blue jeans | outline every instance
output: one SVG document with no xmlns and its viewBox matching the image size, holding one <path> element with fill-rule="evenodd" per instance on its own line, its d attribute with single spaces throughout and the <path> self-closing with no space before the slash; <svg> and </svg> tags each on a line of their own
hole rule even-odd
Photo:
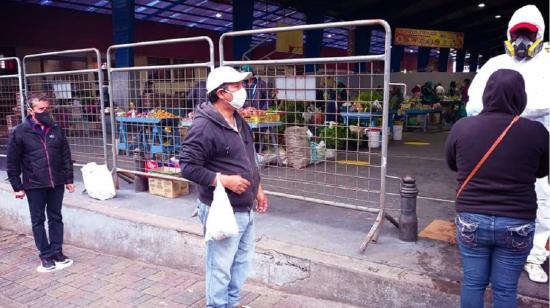
<svg viewBox="0 0 550 308">
<path fill-rule="evenodd" d="M 463 278 L 461 286 L 461 307 L 466 308 L 484 307 L 484 292 L 487 286 L 491 282 L 493 301 L 493 307 L 517 307 L 517 289 L 518 281 L 527 257 L 533 245 L 533 239 L 535 227 L 534 220 L 529 220 L 504 217 L 499 217 L 470 213 L 460 213 L 455 217 L 457 243 L 461 254 L 463 266 Z"/>
<path fill-rule="evenodd" d="M 254 229 L 253 211 L 247 212 L 235 212 L 235 216 L 239 229 L 239 234 L 235 236 L 221 240 L 210 240 L 205 243 L 206 249 L 205 259 L 206 273 L 206 303 L 207 307 L 221 307 L 226 308 L 235 307 L 240 304 L 240 294 L 241 288 L 247 277 L 252 259 L 254 254 L 255 234 Z M 203 234 L 210 207 L 199 201 L 198 208 L 198 216 L 203 226 Z"/>
</svg>

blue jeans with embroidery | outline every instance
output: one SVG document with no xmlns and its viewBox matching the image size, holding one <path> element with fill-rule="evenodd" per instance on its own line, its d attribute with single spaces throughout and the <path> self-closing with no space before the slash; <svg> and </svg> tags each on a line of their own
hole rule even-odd
<svg viewBox="0 0 550 308">
<path fill-rule="evenodd" d="M 491 284 L 494 307 L 517 307 L 517 289 L 518 281 L 527 257 L 533 245 L 533 239 L 535 227 L 534 220 L 529 220 L 506 217 L 499 217 L 487 215 L 461 212 L 456 216 L 455 223 L 457 228 L 456 236 L 462 259 L 463 267 L 463 279 L 461 285 L 461 308 L 471 308 L 483 307 L 484 301 L 484 292 L 490 281 Z"/>
<path fill-rule="evenodd" d="M 241 288 L 247 277 L 254 253 L 255 235 L 254 228 L 253 211 L 247 212 L 235 212 L 235 216 L 239 229 L 239 234 L 235 236 L 221 240 L 210 240 L 205 243 L 206 248 L 205 259 L 206 273 L 205 277 L 206 293 L 206 306 L 214 308 L 229 308 L 238 306 L 240 303 L 240 294 Z M 203 226 L 203 234 L 210 207 L 199 201 L 198 208 L 198 216 Z"/>
</svg>

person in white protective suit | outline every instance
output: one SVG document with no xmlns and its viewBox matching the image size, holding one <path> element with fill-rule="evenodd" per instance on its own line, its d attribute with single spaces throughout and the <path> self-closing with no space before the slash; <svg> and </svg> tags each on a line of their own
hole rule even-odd
<svg viewBox="0 0 550 308">
<path fill-rule="evenodd" d="M 521 72 L 525 81 L 525 88 L 527 95 L 527 106 L 522 116 L 542 123 L 546 128 L 550 130 L 550 49 L 543 43 L 545 28 L 543 16 L 535 5 L 527 5 L 517 10 L 509 21 L 507 35 L 508 39 L 505 43 L 505 49 L 506 53 L 492 58 L 481 68 L 475 77 L 468 91 L 469 99 L 466 108 L 468 115 L 477 115 L 482 109 L 482 95 L 489 76 L 498 69 L 511 69 Z M 547 258 L 549 254 L 545 247 L 550 235 L 550 186 L 548 177 L 537 180 L 535 185 L 538 207 L 535 233 L 533 247 L 524 268 L 528 272 L 530 280 L 535 282 L 544 283 L 548 281 L 548 276 L 541 266 Z"/>
</svg>

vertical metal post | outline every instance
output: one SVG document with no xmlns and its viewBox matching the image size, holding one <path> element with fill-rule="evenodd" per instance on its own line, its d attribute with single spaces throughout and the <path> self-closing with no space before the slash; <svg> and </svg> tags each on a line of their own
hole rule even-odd
<svg viewBox="0 0 550 308">
<path fill-rule="evenodd" d="M 416 211 L 416 200 L 418 193 L 414 177 L 410 176 L 406 176 L 402 178 L 400 191 L 401 199 L 401 214 L 399 218 L 399 239 L 403 241 L 414 242 L 418 240 L 418 221 Z"/>
<path fill-rule="evenodd" d="M 21 109 L 20 112 L 21 112 L 22 122 L 25 118 L 25 99 L 24 82 L 24 75 L 22 69 L 21 62 L 19 58 L 16 57 L 14 58 L 17 64 L 18 70 L 18 75 L 19 91 L 20 105 Z"/>
</svg>

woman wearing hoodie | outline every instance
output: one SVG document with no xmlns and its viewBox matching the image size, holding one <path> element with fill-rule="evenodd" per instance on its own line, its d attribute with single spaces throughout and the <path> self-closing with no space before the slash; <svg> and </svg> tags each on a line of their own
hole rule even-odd
<svg viewBox="0 0 550 308">
<path fill-rule="evenodd" d="M 526 5 L 515 11 L 509 22 L 506 34 L 508 39 L 505 43 L 506 53 L 492 58 L 478 71 L 469 90 L 469 100 L 466 106 L 468 115 L 474 115 L 479 113 L 483 107 L 482 102 L 482 96 L 488 77 L 495 71 L 503 68 L 516 70 L 521 73 L 525 80 L 528 97 L 527 105 L 521 116 L 542 123 L 548 131 L 550 127 L 550 86 L 550 49 L 544 49 L 543 44 L 545 25 L 543 16 L 535 5 Z M 537 196 L 538 208 L 534 244 L 525 266 L 531 280 L 540 283 L 548 282 L 548 276 L 541 266 L 548 258 L 549 252 L 544 248 L 550 236 L 550 187 L 548 178 L 538 179 L 535 185 Z"/>
<path fill-rule="evenodd" d="M 524 79 L 517 71 L 502 69 L 496 71 L 489 77 L 483 95 L 483 110 L 479 115 L 461 119 L 454 125 L 446 145 L 446 160 L 449 167 L 457 173 L 457 180 L 460 185 L 457 195 L 455 223 L 457 227 L 457 241 L 463 264 L 463 278 L 461 286 L 461 307 L 483 307 L 484 290 L 491 281 L 494 307 L 517 307 L 517 285 L 522 269 L 533 243 L 537 205 L 537 197 L 535 191 L 535 179 L 548 176 L 548 161 L 549 157 L 548 132 L 543 125 L 538 122 L 519 117 L 525 108 L 527 100 Z"/>
</svg>

